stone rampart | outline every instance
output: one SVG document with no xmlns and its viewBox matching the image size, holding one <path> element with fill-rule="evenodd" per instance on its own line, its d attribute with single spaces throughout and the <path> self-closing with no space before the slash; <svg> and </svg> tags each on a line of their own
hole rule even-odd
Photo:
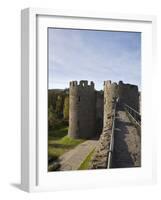
<svg viewBox="0 0 161 200">
<path fill-rule="evenodd" d="M 106 168 L 108 159 L 108 152 L 110 147 L 110 143 L 112 130 L 112 123 L 114 111 L 114 107 L 116 100 L 118 96 L 118 85 L 115 83 L 110 82 L 112 81 L 105 81 L 104 84 L 104 119 L 103 130 L 101 135 L 97 146 L 95 152 L 95 154 L 92 161 L 91 166 L 92 169 Z"/>
<path fill-rule="evenodd" d="M 80 81 L 79 83 L 76 81 L 72 81 L 71 83 L 70 81 L 69 96 L 69 128 L 68 135 L 73 138 L 81 138 L 86 139 L 94 137 L 96 133 L 96 95 L 93 82 L 91 82 L 88 85 L 88 81 Z"/>
<path fill-rule="evenodd" d="M 108 154 L 110 146 L 111 137 L 112 133 L 112 127 L 114 111 L 115 105 L 117 101 L 121 106 L 125 103 L 137 110 L 138 110 L 139 106 L 139 96 L 138 87 L 134 85 L 126 84 L 124 84 L 121 80 L 118 85 L 117 83 L 113 83 L 110 81 L 105 81 L 104 84 L 104 117 L 103 130 L 101 135 L 97 146 L 95 152 L 95 154 L 91 163 L 91 167 L 92 169 L 105 168 L 107 167 L 108 158 Z"/>
</svg>

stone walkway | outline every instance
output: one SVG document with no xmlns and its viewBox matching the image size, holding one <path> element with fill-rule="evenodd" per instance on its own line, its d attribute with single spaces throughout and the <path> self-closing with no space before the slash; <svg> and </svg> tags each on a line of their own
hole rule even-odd
<svg viewBox="0 0 161 200">
<path fill-rule="evenodd" d="M 125 111 L 121 110 L 118 110 L 116 114 L 116 126 L 114 136 L 114 145 L 113 164 L 113 168 L 133 167 L 139 167 L 141 164 L 141 139 L 137 129 L 136 128 L 130 121 Z"/>
<path fill-rule="evenodd" d="M 96 147 L 98 141 L 96 140 L 87 140 L 79 145 L 73 149 L 67 152 L 61 156 L 60 155 L 59 161 L 60 159 L 61 168 L 60 166 L 60 171 L 73 170 L 77 170 L 80 166 L 81 164 L 92 150 Z"/>
</svg>

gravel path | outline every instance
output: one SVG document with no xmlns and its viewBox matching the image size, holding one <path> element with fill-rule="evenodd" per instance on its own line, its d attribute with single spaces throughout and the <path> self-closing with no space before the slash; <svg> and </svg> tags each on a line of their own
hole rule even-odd
<svg viewBox="0 0 161 200">
<path fill-rule="evenodd" d="M 96 140 L 87 140 L 79 145 L 73 149 L 64 154 L 59 158 L 61 166 L 60 169 L 60 171 L 73 170 L 77 170 L 80 166 L 81 164 L 92 150 L 96 147 L 98 141 Z"/>
<path fill-rule="evenodd" d="M 125 111 L 121 110 L 118 110 L 116 114 L 116 126 L 114 138 L 114 145 L 113 164 L 113 168 L 135 167 L 139 167 L 141 164 L 141 155 L 140 157 L 141 151 L 141 139 L 137 129 L 136 128 L 130 121 Z"/>
</svg>

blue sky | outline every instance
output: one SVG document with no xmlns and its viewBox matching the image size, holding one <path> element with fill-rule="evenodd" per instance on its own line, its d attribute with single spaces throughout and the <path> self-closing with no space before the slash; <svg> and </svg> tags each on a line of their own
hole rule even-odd
<svg viewBox="0 0 161 200">
<path fill-rule="evenodd" d="M 65 88 L 69 87 L 69 81 L 76 80 L 83 80 L 94 81 L 96 90 L 103 89 L 103 81 L 108 80 L 115 82 L 121 80 L 126 83 L 137 84 L 140 89 L 141 81 L 141 33 L 131 32 L 122 32 L 104 31 L 82 30 L 64 29 L 48 28 L 48 54 L 49 58 L 48 63 L 48 75 L 49 73 L 48 82 L 49 88 Z"/>
</svg>

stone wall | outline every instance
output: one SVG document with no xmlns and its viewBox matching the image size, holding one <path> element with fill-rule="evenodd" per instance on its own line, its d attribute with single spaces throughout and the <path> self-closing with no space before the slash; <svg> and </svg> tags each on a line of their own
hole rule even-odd
<svg viewBox="0 0 161 200">
<path fill-rule="evenodd" d="M 108 158 L 108 154 L 110 145 L 112 130 L 112 122 L 114 113 L 114 109 L 116 101 L 119 99 L 119 101 L 120 105 L 125 103 L 137 110 L 139 109 L 139 96 L 138 87 L 134 85 L 126 84 L 124 84 L 121 80 L 118 85 L 117 83 L 113 83 L 110 81 L 105 81 L 104 84 L 104 115 L 103 130 L 101 135 L 97 146 L 95 152 L 95 154 L 91 163 L 91 168 L 93 169 L 106 168 L 107 166 Z"/>
<path fill-rule="evenodd" d="M 141 96 L 141 92 L 139 92 L 139 108 L 138 110 L 141 114 L 141 101 L 142 103 Z"/>
<path fill-rule="evenodd" d="M 121 80 L 118 85 L 118 94 L 120 101 L 120 102 L 125 103 L 132 107 L 133 108 L 138 111 L 139 109 L 139 94 L 138 87 L 136 85 L 126 84 L 124 84 Z"/>
<path fill-rule="evenodd" d="M 104 120 L 103 127 L 110 128 L 111 126 L 111 119 L 110 121 L 112 114 L 113 102 L 115 101 L 118 95 L 118 87 L 117 83 L 111 83 L 111 81 L 105 81 L 104 84 Z"/>
<path fill-rule="evenodd" d="M 112 122 L 114 111 L 114 107 L 118 93 L 118 85 L 115 83 L 111 83 L 111 81 L 105 81 L 104 84 L 104 119 L 103 130 L 101 135 L 97 146 L 95 152 L 95 154 L 92 161 L 91 168 L 93 169 L 106 168 L 108 159 L 108 153 L 110 145 L 111 136 L 112 130 Z"/>
<path fill-rule="evenodd" d="M 69 98 L 69 128 L 68 135 L 73 138 L 81 138 L 86 139 L 90 138 L 95 137 L 96 133 L 96 95 L 94 87 L 94 83 L 92 81 L 89 85 L 87 81 L 80 81 L 80 83 L 77 83 L 77 81 L 72 81 L 71 83 L 70 81 Z"/>
<path fill-rule="evenodd" d="M 103 126 L 103 116 L 104 102 L 104 98 L 103 91 L 96 91 L 96 132 L 97 136 L 101 134 Z"/>
<path fill-rule="evenodd" d="M 110 81 L 104 81 L 104 96 L 99 92 L 95 90 L 93 82 L 88 83 L 88 81 L 80 81 L 79 83 L 75 81 L 70 82 L 69 95 L 69 127 L 68 136 L 75 138 L 81 138 L 86 139 L 95 137 L 99 135 L 102 128 L 102 134 L 107 130 L 105 135 L 110 132 L 112 124 L 112 116 L 114 103 L 118 97 L 120 103 L 125 103 L 137 110 L 139 110 L 139 94 L 137 85 L 126 84 L 121 81 L 117 84 Z"/>
</svg>

